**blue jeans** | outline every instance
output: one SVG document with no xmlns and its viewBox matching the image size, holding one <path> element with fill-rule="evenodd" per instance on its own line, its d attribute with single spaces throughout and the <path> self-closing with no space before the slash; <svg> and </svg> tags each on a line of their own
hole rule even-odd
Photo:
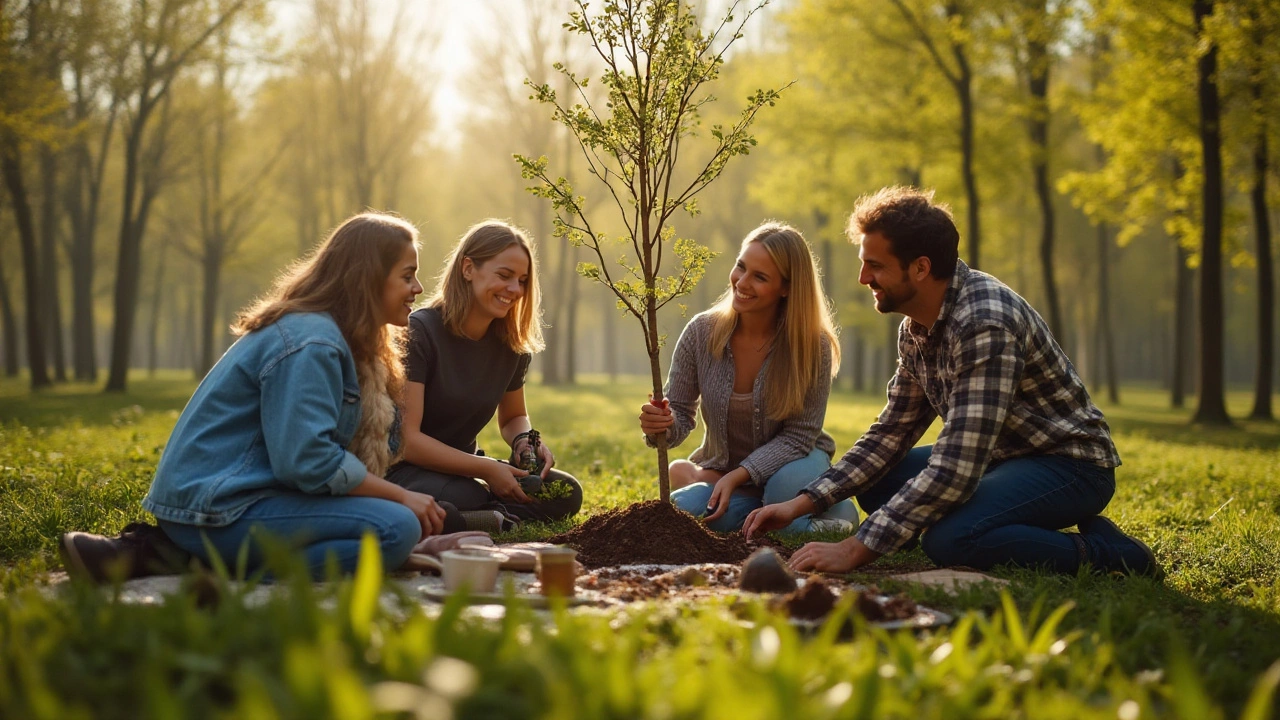
<svg viewBox="0 0 1280 720">
<path fill-rule="evenodd" d="M 806 486 L 831 466 L 826 452 L 815 448 L 808 456 L 786 464 L 767 480 L 762 497 L 738 490 L 732 494 L 728 509 L 724 515 L 707 524 L 708 528 L 721 533 L 740 529 L 749 513 L 762 506 L 791 500 Z M 679 508 L 696 516 L 705 515 L 714 487 L 712 483 L 700 482 L 678 489 L 671 494 L 671 501 Z M 856 526 L 858 522 L 858 511 L 851 501 L 846 500 L 832 506 L 824 516 L 848 520 Z M 811 516 L 805 515 L 795 520 L 780 532 L 791 533 L 811 531 Z"/>
<path fill-rule="evenodd" d="M 1070 535 L 1058 531 L 1101 513 L 1115 492 L 1115 470 L 1063 456 L 1037 455 L 990 464 L 973 495 L 925 531 L 920 543 L 927 556 L 939 566 L 962 565 L 984 570 L 1003 564 L 1045 568 L 1064 573 L 1076 573 L 1081 560 L 1079 547 Z M 905 484 L 926 468 L 932 446 L 915 448 L 881 480 L 856 497 L 864 512 L 872 513 L 891 499 Z"/>
<path fill-rule="evenodd" d="M 318 578 L 323 577 L 327 555 L 333 554 L 342 572 L 351 574 L 356 568 L 362 535 L 371 530 L 379 542 L 384 570 L 393 570 L 401 566 L 421 537 L 421 525 L 417 517 L 405 506 L 389 500 L 368 497 L 326 496 L 289 493 L 261 499 L 253 504 L 233 523 L 220 527 L 198 526 L 159 520 L 160 527 L 180 547 L 208 563 L 210 559 L 203 538 L 207 538 L 224 563 L 234 573 L 239 550 L 245 543 L 249 544 L 248 563 L 250 572 L 261 567 L 264 559 L 259 534 L 264 533 L 301 549 L 311 576 Z"/>
</svg>

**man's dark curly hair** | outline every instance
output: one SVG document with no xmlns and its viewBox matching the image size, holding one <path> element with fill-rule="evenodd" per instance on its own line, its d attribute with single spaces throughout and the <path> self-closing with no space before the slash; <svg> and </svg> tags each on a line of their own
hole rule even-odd
<svg viewBox="0 0 1280 720">
<path fill-rule="evenodd" d="M 938 279 L 949 279 L 954 272 L 958 256 L 959 233 L 955 225 L 948 205 L 933 202 L 934 192 L 903 186 L 885 187 L 874 194 L 861 197 L 856 203 L 846 230 L 851 241 L 858 243 L 864 234 L 879 233 L 889 241 L 892 251 L 904 269 L 914 260 L 926 256 L 931 262 L 931 275 Z"/>
</svg>

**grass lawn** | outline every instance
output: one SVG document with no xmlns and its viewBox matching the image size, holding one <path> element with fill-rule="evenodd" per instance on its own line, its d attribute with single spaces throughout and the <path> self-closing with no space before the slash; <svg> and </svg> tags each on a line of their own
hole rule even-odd
<svg viewBox="0 0 1280 720">
<path fill-rule="evenodd" d="M 34 396 L 18 381 L 0 379 L 0 718 L 141 717 L 459 717 L 1006 718 L 1273 717 L 1280 646 L 1280 424 L 1241 423 L 1231 431 L 1191 427 L 1158 391 L 1126 388 L 1121 407 L 1105 407 L 1124 463 L 1108 515 L 1150 544 L 1170 574 L 1164 582 L 1088 575 L 1065 577 L 1015 569 L 994 573 L 1012 581 L 1006 593 L 979 589 L 956 596 L 911 589 L 916 599 L 961 616 L 957 625 L 937 633 L 889 633 L 861 626 L 850 642 L 837 642 L 832 631 L 805 639 L 761 610 L 756 623 L 746 627 L 723 607 L 644 607 L 619 615 L 560 613 L 548 620 L 516 607 L 501 621 L 485 621 L 448 605 L 439 617 L 426 617 L 411 600 L 392 608 L 378 607 L 376 574 L 317 588 L 299 581 L 264 605 L 239 602 L 235 590 L 221 586 L 220 603 L 196 592 L 159 606 L 121 605 L 107 592 L 72 586 L 53 599 L 37 591 L 44 571 L 58 568 L 54 539 L 68 528 L 111 533 L 144 516 L 138 505 L 170 430 L 195 383 L 177 374 L 134 378 L 128 395 L 105 395 L 91 387 L 70 385 Z M 570 389 L 528 388 L 532 416 L 564 468 L 583 480 L 589 513 L 657 496 L 653 454 L 641 444 L 634 416 L 647 390 L 640 379 L 611 383 L 598 379 Z M 843 450 L 878 413 L 882 396 L 839 393 L 831 401 L 826 425 Z M 1244 393 L 1230 398 L 1232 412 L 1243 416 L 1250 398 Z M 919 564 L 917 551 L 879 562 Z M 490 427 L 481 444 L 497 447 L 497 431 Z M 523 531 L 539 537 L 553 530 L 544 526 Z"/>
</svg>

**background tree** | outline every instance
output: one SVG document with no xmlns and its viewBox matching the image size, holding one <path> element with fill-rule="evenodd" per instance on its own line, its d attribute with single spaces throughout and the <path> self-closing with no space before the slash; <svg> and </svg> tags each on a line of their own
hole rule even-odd
<svg viewBox="0 0 1280 720">
<path fill-rule="evenodd" d="M 1005 38 L 1010 49 L 1009 57 L 1024 98 L 1022 110 L 1030 145 L 1029 150 L 1030 168 L 1041 217 L 1039 252 L 1046 309 L 1050 327 L 1058 336 L 1065 333 L 1055 277 L 1055 236 L 1056 228 L 1051 169 L 1050 121 L 1052 116 L 1049 99 L 1050 81 L 1055 60 L 1054 52 L 1071 17 L 1072 6 L 1064 0 L 1012 0 L 1004 6 L 996 8 L 1000 34 Z"/>
<path fill-rule="evenodd" d="M 1072 104 L 1085 134 L 1105 159 L 1099 168 L 1066 171 L 1058 184 L 1093 222 L 1116 226 L 1116 242 L 1123 248 L 1153 227 L 1161 230 L 1176 245 L 1170 253 L 1173 283 L 1172 339 L 1171 402 L 1176 408 L 1182 405 L 1192 344 L 1193 264 L 1198 263 L 1201 209 L 1197 203 L 1201 162 L 1197 131 L 1195 37 L 1189 13 L 1180 14 L 1171 2 L 1155 13 L 1124 0 L 1116 0 L 1099 6 L 1087 20 L 1091 33 L 1109 38 L 1105 45 L 1091 49 L 1095 62 L 1107 69 L 1095 72 L 1095 87 L 1074 97 Z"/>
<path fill-rule="evenodd" d="M 6 377 L 14 377 L 19 374 L 20 368 L 18 353 L 18 327 L 9 290 L 8 274 L 3 251 L 8 242 L 0 243 L 0 342 L 3 342 L 3 372 Z M 0 219 L 3 218 L 4 196 L 0 194 Z M 0 238 L 7 241 L 8 234 L 6 231 Z M 8 230 L 1 224 L 0 229 Z"/>
<path fill-rule="evenodd" d="M 972 61 L 976 15 L 974 6 L 965 0 L 946 0 L 942 2 L 927 0 L 890 0 L 906 24 L 905 37 L 923 49 L 953 90 L 957 101 L 961 173 L 966 197 L 967 239 L 970 265 L 975 268 L 981 268 L 981 204 L 975 168 L 976 115 L 974 93 L 974 69 Z M 887 34 L 882 36 L 888 42 L 903 42 Z"/>
<path fill-rule="evenodd" d="M 70 231 L 68 254 L 71 268 L 73 369 L 75 380 L 93 382 L 97 380 L 97 346 L 94 299 L 97 259 L 97 237 L 109 151 L 115 138 L 123 88 L 117 86 L 115 79 L 122 76 L 123 50 L 121 8 L 108 0 L 81 0 L 72 7 L 68 21 L 70 28 L 65 71 L 70 80 L 68 118 L 72 133 L 67 148 L 68 166 L 63 185 L 63 200 Z"/>
<path fill-rule="evenodd" d="M 141 268 L 141 248 L 151 207 L 159 191 L 160 174 L 147 173 L 145 166 L 158 167 L 165 145 L 165 129 L 152 127 L 179 73 L 200 59 L 207 41 L 247 6 L 249 0 L 226 0 L 213 7 L 199 0 L 165 0 L 155 4 L 143 3 L 128 15 L 129 52 L 122 65 L 125 74 L 118 81 L 128 88 L 122 100 L 124 115 L 123 174 L 110 368 L 106 387 L 107 391 L 125 391 L 139 295 Z"/>
<path fill-rule="evenodd" d="M 1220 50 L 1223 63 L 1219 72 L 1220 84 L 1231 101 L 1225 109 L 1224 138 L 1228 146 L 1227 161 L 1235 165 L 1241 191 L 1248 193 L 1253 232 L 1256 275 L 1256 349 L 1253 404 L 1250 419 L 1269 420 L 1274 418 L 1272 407 L 1274 361 L 1275 303 L 1275 284 L 1269 212 L 1268 176 L 1273 170 L 1270 154 L 1270 135 L 1276 132 L 1278 123 L 1273 120 L 1280 111 L 1280 53 L 1274 40 L 1280 35 L 1280 7 L 1262 0 L 1236 0 L 1229 3 L 1220 3 L 1216 16 L 1208 28 Z"/>
<path fill-rule="evenodd" d="M 770 211 L 800 224 L 812 217 L 811 240 L 820 254 L 827 293 L 837 306 L 846 363 L 841 364 L 855 389 L 865 388 L 867 354 L 874 353 L 882 364 L 896 362 L 896 341 L 886 341 L 885 320 L 876 314 L 864 294 L 856 292 L 857 262 L 844 240 L 844 221 L 854 200 L 872 188 L 892 184 L 921 185 L 944 178 L 952 146 L 954 110 L 947 98 L 951 91 L 928 59 L 912 43 L 893 36 L 903 30 L 900 12 L 888 3 L 870 3 L 859 0 L 802 0 L 780 14 L 785 41 L 783 52 L 763 56 L 751 64 L 764 82 L 776 84 L 795 78 L 786 103 L 760 121 L 759 132 L 765 171 L 754 173 L 750 193 Z"/>
<path fill-rule="evenodd" d="M 318 73 L 311 111 L 319 115 L 318 122 L 330 124 L 326 141 L 333 143 L 332 166 L 343 176 L 338 180 L 345 186 L 342 205 L 333 223 L 365 208 L 398 206 L 400 183 L 407 169 L 424 158 L 417 152 L 430 121 L 430 70 L 415 58 L 431 51 L 436 39 L 404 17 L 408 5 L 402 0 L 394 5 L 394 16 L 383 33 L 378 33 L 369 0 L 312 0 L 310 22 L 311 39 L 301 54 L 301 71 Z"/>
<path fill-rule="evenodd" d="M 1200 270 L 1199 328 L 1201 348 L 1198 405 L 1192 421 L 1218 425 L 1230 424 L 1225 402 L 1224 352 L 1223 243 L 1224 202 L 1220 98 L 1218 86 L 1218 45 L 1206 31 L 1206 24 L 1215 12 L 1215 3 L 1210 0 L 1195 0 L 1192 5 L 1197 43 L 1197 89 L 1199 113 L 1199 134 L 1202 158 L 1202 243 Z"/>
<path fill-rule="evenodd" d="M 264 152 L 246 144 L 245 123 L 239 108 L 235 74 L 244 60 L 232 57 L 232 35 L 238 24 L 228 23 L 217 32 L 210 61 L 212 76 L 210 82 L 199 90 L 202 96 L 198 108 L 199 126 L 193 130 L 196 141 L 193 191 L 195 195 L 196 232 L 181 245 L 200 267 L 201 295 L 196 377 L 204 377 L 219 355 L 215 330 L 220 309 L 223 270 L 253 229 L 263 220 L 264 182 L 289 144 L 287 139 L 273 150 Z M 163 278 L 157 277 L 157 288 Z M 253 157 L 244 157 L 247 150 Z"/>
<path fill-rule="evenodd" d="M 678 237 L 671 221 L 676 212 L 697 213 L 695 196 L 720 175 L 730 158 L 747 153 L 756 142 L 747 131 L 759 110 L 777 101 L 778 90 L 761 90 L 752 95 L 737 121 L 730 126 L 714 125 L 709 132 L 714 141 L 705 162 L 696 171 L 682 176 L 677 167 L 683 143 L 698 130 L 700 108 L 715 99 L 703 87 L 717 77 L 727 52 L 759 5 L 745 9 L 733 2 L 723 19 L 709 33 L 701 30 L 692 8 L 671 0 L 619 0 L 605 5 L 597 15 L 589 13 L 585 2 L 578 2 L 565 28 L 587 39 L 605 67 L 600 81 L 608 93 L 603 110 L 582 92 L 588 80 L 559 65 L 576 89 L 576 97 L 566 97 L 545 84 L 533 85 L 537 101 L 553 106 L 555 118 L 571 130 L 588 163 L 588 172 L 608 189 L 626 233 L 614 237 L 596 229 L 586 214 L 584 197 L 577 194 L 566 179 L 549 174 L 549 159 L 516 155 L 524 177 L 538 182 L 530 190 L 551 201 L 556 213 L 556 236 L 588 248 L 599 262 L 579 265 L 581 274 L 608 287 L 639 324 L 644 335 L 655 402 L 663 399 L 658 310 L 694 288 L 712 252 L 692 240 Z M 668 502 L 670 491 L 665 437 L 657 442 L 660 498 Z M 662 276 L 663 253 L 667 246 L 680 262 L 678 274 Z M 621 246 L 624 254 L 614 264 L 605 259 Z M 744 10 L 736 21 L 733 13 Z"/>
<path fill-rule="evenodd" d="M 33 390 L 50 385 L 45 348 L 37 232 L 24 154 L 43 143 L 53 142 L 58 135 L 57 118 L 64 101 L 59 85 L 47 72 L 47 59 L 41 53 L 47 49 L 52 18 L 48 17 L 42 4 L 29 2 L 23 7 L 7 3 L 0 6 L 0 174 L 10 198 L 22 254 L 22 269 L 27 357 Z"/>
<path fill-rule="evenodd" d="M 480 50 L 477 66 L 478 94 L 483 95 L 490 112 L 482 121 L 484 135 L 508 137 L 520 148 L 533 155 L 558 153 L 567 131 L 556 133 L 557 125 L 543 109 L 530 107 L 525 79 L 539 85 L 551 83 L 557 74 L 553 66 L 555 55 L 566 56 L 570 51 L 567 34 L 562 32 L 560 25 L 567 3 L 555 0 L 525 3 L 526 17 L 518 24 L 503 7 L 490 7 L 492 21 L 497 33 L 490 44 Z M 558 385 L 572 382 L 569 371 L 574 330 L 570 306 L 576 249 L 563 243 L 548 243 L 540 247 L 540 264 L 544 268 L 543 301 L 545 349 L 538 355 L 543 384 Z M 515 206 L 536 237 L 546 237 L 551 231 L 550 209 L 546 202 L 530 197 L 519 178 L 510 178 L 510 182 L 487 189 L 491 193 L 511 192 Z M 509 171 L 509 159 L 504 158 L 504 167 Z"/>
</svg>

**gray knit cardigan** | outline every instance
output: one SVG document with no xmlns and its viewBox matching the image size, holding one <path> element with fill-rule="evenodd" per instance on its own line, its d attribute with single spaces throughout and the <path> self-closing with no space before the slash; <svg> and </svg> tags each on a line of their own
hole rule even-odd
<svg viewBox="0 0 1280 720">
<path fill-rule="evenodd" d="M 714 357 L 709 348 L 709 339 L 714 322 L 713 316 L 705 312 L 697 315 L 685 326 L 674 350 L 665 391 L 674 419 L 674 425 L 667 430 L 669 447 L 679 446 L 695 427 L 701 398 L 701 413 L 706 429 L 702 445 L 689 456 L 689 460 L 705 468 L 729 472 L 727 431 L 729 402 L 735 374 L 732 352 L 727 343 L 720 360 Z M 772 349 L 758 373 L 752 390 L 754 449 L 741 464 L 748 472 L 753 483 L 761 487 L 785 464 L 807 456 L 817 446 L 830 457 L 835 453 L 834 439 L 822 430 L 831 383 L 831 349 L 824 337 L 821 367 L 816 381 L 806 394 L 803 413 L 780 421 L 770 418 L 765 414 L 764 382 L 773 353 Z M 645 436 L 646 443 L 654 448 L 654 436 Z"/>
</svg>

